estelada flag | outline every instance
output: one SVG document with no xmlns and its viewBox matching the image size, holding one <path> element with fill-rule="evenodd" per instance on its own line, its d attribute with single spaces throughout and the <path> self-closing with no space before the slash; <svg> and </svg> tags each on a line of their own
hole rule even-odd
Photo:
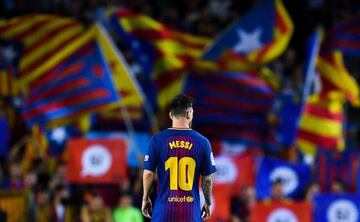
<svg viewBox="0 0 360 222">
<path fill-rule="evenodd" d="M 306 202 L 301 202 L 285 201 L 279 202 L 266 201 L 262 202 L 259 202 L 255 204 L 251 211 L 250 220 L 252 222 L 261 222 L 268 221 L 266 222 L 288 221 L 294 222 L 296 221 L 307 222 L 311 222 L 311 208 L 310 204 Z"/>
<path fill-rule="evenodd" d="M 125 140 L 121 139 L 96 139 L 92 140 L 81 138 L 70 140 L 68 144 L 68 151 L 67 178 L 69 182 L 74 183 L 101 184 L 117 184 L 124 180 L 126 176 L 126 171 L 127 145 Z"/>
</svg>

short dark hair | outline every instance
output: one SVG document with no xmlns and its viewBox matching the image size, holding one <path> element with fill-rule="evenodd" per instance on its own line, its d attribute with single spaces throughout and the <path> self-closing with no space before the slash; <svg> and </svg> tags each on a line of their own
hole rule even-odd
<svg viewBox="0 0 360 222">
<path fill-rule="evenodd" d="M 179 94 L 181 95 L 177 95 L 172 101 L 170 105 L 170 112 L 175 116 L 184 116 L 186 113 L 187 109 L 192 107 L 194 100 L 193 98 L 184 94 Z"/>
<path fill-rule="evenodd" d="M 282 185 L 283 185 L 283 180 L 281 178 L 277 178 L 271 182 L 271 186 Z"/>
</svg>

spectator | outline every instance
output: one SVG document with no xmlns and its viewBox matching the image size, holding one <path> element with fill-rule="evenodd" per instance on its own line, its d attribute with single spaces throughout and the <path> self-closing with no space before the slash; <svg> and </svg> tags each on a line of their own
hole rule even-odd
<svg viewBox="0 0 360 222">
<path fill-rule="evenodd" d="M 24 177 L 24 186 L 30 190 L 34 190 L 36 185 L 38 181 L 37 173 L 35 171 L 31 171 L 27 173 L 26 173 Z"/>
<path fill-rule="evenodd" d="M 9 180 L 7 186 L 7 188 L 12 189 L 21 189 L 25 187 L 25 185 L 23 179 L 23 171 L 20 163 L 16 162 L 12 162 L 11 164 L 10 162 L 9 173 Z"/>
<path fill-rule="evenodd" d="M 140 210 L 137 208 L 133 206 L 132 198 L 131 194 L 127 193 L 125 193 L 120 196 L 119 201 L 118 207 L 113 211 L 113 217 L 115 222 L 142 222 L 143 218 Z"/>
<path fill-rule="evenodd" d="M 277 180 L 273 181 L 271 188 L 271 201 L 278 202 L 285 200 L 285 197 L 283 191 L 283 181 L 280 179 L 275 179 Z"/>
<path fill-rule="evenodd" d="M 251 209 L 254 205 L 256 201 L 255 192 L 255 190 L 253 186 L 248 186 L 243 188 L 242 193 L 240 193 L 235 196 L 231 199 L 231 206 L 232 222 L 239 222 L 237 221 L 245 222 L 249 221 L 249 217 Z"/>
<path fill-rule="evenodd" d="M 309 202 L 311 203 L 313 199 L 313 198 L 316 194 L 320 193 L 320 185 L 316 182 L 312 182 L 307 189 L 305 196 L 305 201 Z"/>
<path fill-rule="evenodd" d="M 73 209 L 70 204 L 70 192 L 64 186 L 60 185 L 59 185 L 55 188 L 55 192 L 52 207 L 52 221 L 57 222 L 61 222 L 75 220 L 73 219 L 77 216 L 73 213 Z"/>
<path fill-rule="evenodd" d="M 50 196 L 48 191 L 46 190 L 42 190 L 38 192 L 36 196 L 36 202 L 35 217 L 35 221 L 38 222 L 47 222 L 51 221 L 51 211 Z"/>
<path fill-rule="evenodd" d="M 331 192 L 339 194 L 347 192 L 346 191 L 346 185 L 344 181 L 340 179 L 339 180 L 338 178 L 333 181 L 332 180 L 331 188 Z"/>
<path fill-rule="evenodd" d="M 82 207 L 81 212 L 81 221 L 84 222 L 111 222 L 111 213 L 109 209 L 105 206 L 102 198 L 98 195 L 94 195 L 87 198 L 89 199 L 88 204 Z"/>
</svg>

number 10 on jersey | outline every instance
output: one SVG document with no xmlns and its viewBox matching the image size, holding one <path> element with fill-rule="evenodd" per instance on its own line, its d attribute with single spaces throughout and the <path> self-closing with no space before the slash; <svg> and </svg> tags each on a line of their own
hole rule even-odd
<svg viewBox="0 0 360 222">
<path fill-rule="evenodd" d="M 194 159 L 190 157 L 183 157 L 179 159 L 178 157 L 169 157 L 165 162 L 165 171 L 170 170 L 170 190 L 178 190 L 179 186 L 183 191 L 188 191 L 192 190 L 196 165 L 196 163 Z"/>
</svg>

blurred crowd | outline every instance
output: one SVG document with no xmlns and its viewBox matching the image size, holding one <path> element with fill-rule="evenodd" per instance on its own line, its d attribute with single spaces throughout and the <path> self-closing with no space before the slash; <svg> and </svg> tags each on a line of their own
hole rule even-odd
<svg viewBox="0 0 360 222">
<path fill-rule="evenodd" d="M 140 211 L 142 188 L 142 168 L 128 168 L 128 179 L 119 185 L 79 185 L 69 184 L 66 179 L 66 154 L 55 157 L 48 157 L 40 147 L 37 140 L 25 126 L 22 120 L 18 117 L 10 134 L 11 142 L 11 147 L 9 156 L 0 160 L 0 189 L 9 193 L 0 192 L 0 197 L 12 193 L 28 200 L 26 205 L 28 221 L 44 222 L 51 221 L 57 222 L 72 221 L 92 222 L 125 221 L 135 222 L 144 220 Z M 159 0 L 155 1 L 145 0 L 114 0 L 110 1 L 96 0 L 37 0 L 31 1 L 3 0 L 0 12 L 1 17 L 6 18 L 34 12 L 53 13 L 78 18 L 89 25 L 95 18 L 97 8 L 106 4 L 120 4 L 138 12 L 146 14 L 172 27 L 198 35 L 214 37 L 227 25 L 256 5 L 260 1 L 203 0 L 181 1 Z M 271 65 L 281 83 L 281 92 L 295 95 L 300 93 L 303 75 L 303 64 L 305 57 L 305 42 L 308 35 L 318 26 L 329 27 L 335 22 L 351 16 L 358 12 L 359 2 L 348 0 L 336 0 L 332 1 L 318 0 L 312 0 L 302 1 L 283 1 L 295 24 L 295 33 L 289 48 L 282 57 L 277 60 Z M 231 199 L 231 221 L 248 221 L 249 212 L 256 201 L 255 190 L 253 186 L 241 187 Z M 276 181 L 272 183 L 271 194 L 271 201 L 287 201 L 282 191 L 282 181 Z M 304 201 L 311 201 L 314 194 L 320 192 L 320 185 L 312 182 L 304 195 Z M 348 191 L 343 181 L 337 179 L 332 182 L 331 191 L 335 193 L 342 193 Z M 360 65 L 350 60 L 348 69 L 360 81 Z M 135 72 L 140 72 L 130 52 L 123 52 Z M 351 134 L 355 134 L 355 147 L 360 147 L 357 143 L 360 137 L 358 129 Z M 5 220 L 6 216 L 0 209 L 0 222 Z M 4 111 L 0 110 L 0 115 L 9 115 Z M 164 129 L 168 121 L 160 124 Z M 21 116 L 17 110 L 13 115 Z M 351 118 L 358 119 L 355 113 Z M 5 99 L 2 107 L 7 106 Z M 136 74 L 141 77 L 141 72 Z M 350 114 L 355 112 L 350 109 Z"/>
</svg>

